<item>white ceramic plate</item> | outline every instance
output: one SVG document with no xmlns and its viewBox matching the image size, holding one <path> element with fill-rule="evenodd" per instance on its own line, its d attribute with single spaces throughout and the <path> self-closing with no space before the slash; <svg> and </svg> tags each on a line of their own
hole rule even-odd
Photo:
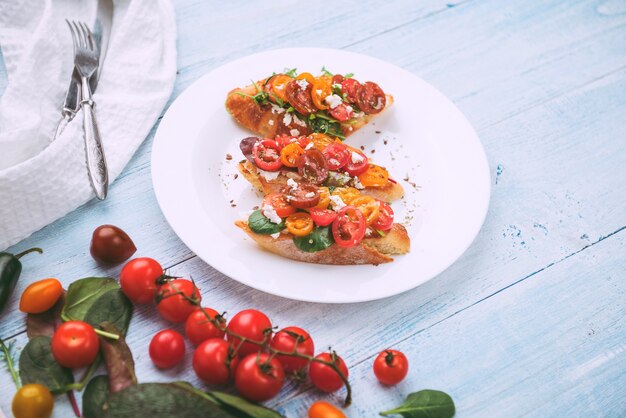
<svg viewBox="0 0 626 418">
<path fill-rule="evenodd" d="M 387 297 L 414 288 L 439 274 L 461 256 L 477 235 L 487 212 L 490 192 L 489 168 L 482 146 L 474 130 L 460 111 L 436 89 L 409 72 L 380 60 L 350 52 L 328 49 L 297 48 L 268 51 L 246 57 L 224 65 L 205 75 L 184 91 L 171 106 L 162 120 L 155 137 L 152 154 L 152 172 L 154 189 L 160 206 L 170 225 L 186 245 L 207 263 L 237 281 L 272 294 L 305 301 L 333 303 L 359 302 Z M 373 80 L 396 99 L 393 106 L 347 140 L 351 146 L 364 146 L 366 152 L 375 162 L 388 168 L 392 176 L 405 187 L 406 197 L 393 205 L 397 221 L 406 224 L 411 240 L 410 254 L 396 257 L 394 262 L 378 266 L 327 266 L 292 261 L 264 251 L 233 224 L 236 219 L 245 219 L 253 206 L 260 204 L 261 199 L 242 176 L 235 179 L 237 162 L 243 158 L 238 146 L 240 139 L 251 134 L 234 123 L 224 107 L 225 97 L 230 90 L 289 67 L 317 74 L 322 66 L 342 75 L 353 71 L 359 81 Z"/>
</svg>

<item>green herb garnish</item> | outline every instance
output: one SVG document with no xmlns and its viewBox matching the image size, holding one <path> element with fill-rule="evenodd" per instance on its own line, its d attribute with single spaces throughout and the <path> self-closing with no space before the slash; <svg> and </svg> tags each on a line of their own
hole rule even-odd
<svg viewBox="0 0 626 418">
<path fill-rule="evenodd" d="M 335 75 L 329 71 L 324 65 L 321 70 L 321 73 L 324 75 L 333 77 L 331 76 Z"/>
<path fill-rule="evenodd" d="M 317 227 L 308 235 L 301 237 L 294 236 L 293 241 L 297 248 L 303 251 L 311 253 L 323 250 L 335 243 L 329 226 L 325 227 Z"/>
<path fill-rule="evenodd" d="M 284 74 L 290 77 L 295 78 L 297 75 L 297 68 L 295 68 L 289 69 L 285 68 Z"/>
<path fill-rule="evenodd" d="M 248 225 L 252 231 L 258 234 L 265 235 L 270 235 L 281 231 L 285 228 L 284 219 L 280 224 L 276 224 L 272 222 L 266 217 L 262 214 L 261 210 L 256 210 L 249 216 L 248 221 Z"/>
</svg>

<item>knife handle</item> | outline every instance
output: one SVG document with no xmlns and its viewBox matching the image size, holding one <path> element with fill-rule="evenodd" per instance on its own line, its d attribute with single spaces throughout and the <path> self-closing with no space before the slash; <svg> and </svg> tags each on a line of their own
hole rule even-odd
<svg viewBox="0 0 626 418">
<path fill-rule="evenodd" d="M 84 118 L 83 122 L 86 157 L 90 181 L 98 199 L 103 201 L 106 197 L 108 192 L 108 169 L 94 110 L 94 102 L 91 100 L 82 100 L 82 106 Z"/>
</svg>

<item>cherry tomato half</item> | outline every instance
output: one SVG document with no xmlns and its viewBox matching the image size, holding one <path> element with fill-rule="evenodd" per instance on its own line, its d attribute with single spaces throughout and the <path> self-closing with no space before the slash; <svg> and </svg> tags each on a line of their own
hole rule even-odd
<svg viewBox="0 0 626 418">
<path fill-rule="evenodd" d="M 390 230 L 393 224 L 394 220 L 394 212 L 390 205 L 384 202 L 380 202 L 380 209 L 378 217 L 371 226 L 381 231 L 386 231 Z"/>
<path fill-rule="evenodd" d="M 308 414 L 308 418 L 347 418 L 345 414 L 339 409 L 333 405 L 329 403 L 322 401 L 318 401 L 313 403 L 309 409 Z"/>
<path fill-rule="evenodd" d="M 54 399 L 48 388 L 40 384 L 33 383 L 22 386 L 15 394 L 12 401 L 12 410 L 14 418 L 49 418 L 52 414 L 54 403 Z"/>
<path fill-rule="evenodd" d="M 223 338 L 226 333 L 222 330 L 225 326 L 225 320 L 218 312 L 210 308 L 197 308 L 187 317 L 185 325 L 185 333 L 189 340 L 196 346 L 207 339 L 216 338 Z M 218 322 L 220 326 L 218 328 L 215 324 L 208 320 L 207 315 L 212 319 Z"/>
<path fill-rule="evenodd" d="M 261 169 L 267 171 L 278 171 L 282 166 L 280 155 L 280 148 L 276 141 L 268 139 L 264 139 L 255 143 L 253 150 L 253 157 L 256 165 Z"/>
<path fill-rule="evenodd" d="M 380 166 L 373 164 L 369 164 L 368 168 L 365 172 L 358 175 L 359 180 L 364 187 L 382 187 L 387 185 L 389 177 L 388 171 L 384 168 Z"/>
<path fill-rule="evenodd" d="M 308 211 L 314 223 L 319 226 L 328 226 L 337 218 L 337 214 L 334 210 L 316 208 L 312 208 Z"/>
<path fill-rule="evenodd" d="M 309 375 L 314 386 L 323 391 L 330 393 L 338 390 L 345 385 L 339 374 L 328 365 L 313 361 L 310 365 L 309 370 Z M 338 367 L 342 374 L 347 378 L 349 374 L 348 369 L 343 359 L 335 354 L 327 353 L 322 353 L 314 357 L 327 362 L 331 362 Z"/>
<path fill-rule="evenodd" d="M 370 226 L 376 221 L 379 216 L 380 210 L 380 202 L 374 198 L 366 195 L 362 195 L 352 200 L 351 204 L 359 209 L 364 216 L 366 220 L 366 225 Z"/>
<path fill-rule="evenodd" d="M 222 339 L 212 338 L 202 342 L 195 351 L 193 357 L 193 367 L 197 376 L 204 381 L 210 384 L 225 385 L 233 378 L 239 363 L 239 357 L 233 354 L 233 350 L 230 343 Z"/>
<path fill-rule="evenodd" d="M 113 225 L 101 225 L 94 230 L 90 246 L 90 252 L 93 258 L 98 262 L 104 264 L 118 264 L 123 262 L 130 258 L 136 251 L 136 247 L 134 243 L 127 233 L 118 227 Z"/>
<path fill-rule="evenodd" d="M 310 184 L 301 183 L 294 187 L 287 186 L 283 190 L 286 199 L 293 207 L 303 209 L 313 207 L 319 203 L 320 195 L 318 187 Z"/>
<path fill-rule="evenodd" d="M 163 318 L 171 322 L 176 323 L 184 322 L 201 302 L 201 296 L 199 290 L 192 281 L 184 279 L 176 279 L 168 282 L 159 288 L 157 299 L 157 310 Z M 192 299 L 193 302 L 187 299 L 188 298 Z M 186 299 L 183 294 L 187 297 Z"/>
<path fill-rule="evenodd" d="M 311 142 L 312 142 L 314 147 L 320 151 L 324 152 L 323 151 L 326 147 L 334 142 L 333 138 L 325 134 L 321 133 L 313 133 L 306 137 Z"/>
<path fill-rule="evenodd" d="M 23 312 L 33 314 L 43 313 L 53 307 L 59 299 L 63 292 L 62 284 L 56 278 L 47 278 L 30 284 L 23 292 L 19 304 L 19 309 Z"/>
<path fill-rule="evenodd" d="M 351 153 L 346 146 L 340 143 L 335 142 L 329 145 L 324 149 L 323 154 L 327 161 L 328 169 L 333 171 L 337 171 L 343 167 L 349 162 L 351 157 Z"/>
<path fill-rule="evenodd" d="M 313 221 L 311 217 L 308 213 L 302 212 L 298 212 L 286 218 L 285 225 L 288 231 L 293 235 L 299 237 L 305 236 L 311 233 L 313 229 L 314 225 Z"/>
<path fill-rule="evenodd" d="M 143 257 L 131 260 L 124 266 L 120 274 L 120 285 L 125 295 L 133 302 L 139 304 L 147 303 L 153 301 L 159 286 L 156 281 L 163 275 L 163 269 L 157 261 L 151 258 Z"/>
<path fill-rule="evenodd" d="M 283 102 L 287 101 L 286 90 L 286 85 L 294 79 L 284 74 L 277 74 L 272 76 L 265 85 L 264 90 L 270 95 L 269 99 L 275 103 L 279 101 L 277 99 L 284 101 Z"/>
<path fill-rule="evenodd" d="M 56 361 L 61 365 L 68 368 L 79 368 L 87 366 L 94 361 L 99 351 L 99 339 L 92 326 L 86 322 L 80 321 L 69 321 L 62 324 L 55 332 L 51 341 L 51 351 Z"/>
<path fill-rule="evenodd" d="M 169 369 L 174 367 L 181 362 L 184 357 L 185 351 L 185 344 L 183 336 L 179 333 L 171 329 L 167 329 L 159 332 L 153 336 L 149 346 L 149 354 L 152 361 L 158 368 L 165 369 Z"/>
<path fill-rule="evenodd" d="M 311 81 L 309 81 L 302 79 L 297 79 L 289 82 L 286 87 L 286 96 L 289 103 L 297 112 L 303 115 L 307 115 L 317 110 L 313 103 L 311 95 L 312 87 Z"/>
<path fill-rule="evenodd" d="M 378 355 L 373 364 L 373 370 L 377 378 L 382 384 L 389 385 L 395 385 L 402 381 L 408 373 L 409 363 L 408 365 L 408 360 L 404 354 L 397 350 L 390 350 L 385 350 Z"/>
<path fill-rule="evenodd" d="M 324 110 L 330 108 L 325 102 L 326 97 L 332 94 L 332 78 L 328 76 L 321 76 L 314 79 L 311 93 L 313 102 L 317 109 Z"/>
<path fill-rule="evenodd" d="M 351 247 L 356 245 L 362 240 L 365 235 L 366 229 L 366 223 L 365 218 L 359 209 L 354 206 L 345 206 L 337 213 L 337 217 L 331 226 L 334 239 L 337 244 L 342 247 Z"/>
<path fill-rule="evenodd" d="M 369 165 L 369 161 L 367 157 L 360 151 L 352 150 L 350 159 L 348 163 L 344 168 L 345 171 L 352 176 L 357 176 L 367 171 Z"/>
<path fill-rule="evenodd" d="M 263 203 L 262 207 L 266 205 L 269 205 L 273 207 L 279 217 L 284 218 L 296 212 L 296 208 L 290 204 L 283 193 L 274 193 L 268 195 L 263 199 Z"/>
<path fill-rule="evenodd" d="M 328 167 L 324 156 L 321 151 L 315 148 L 311 148 L 299 157 L 297 165 L 299 174 L 307 181 L 313 184 L 320 185 L 328 178 Z"/>
<path fill-rule="evenodd" d="M 284 380 L 284 371 L 282 365 L 276 358 L 272 358 L 266 353 L 250 354 L 241 360 L 235 374 L 235 385 L 240 394 L 246 399 L 257 402 L 261 402 L 266 401 L 276 396 L 282 387 Z"/>
<path fill-rule="evenodd" d="M 333 196 L 339 196 L 345 204 L 350 205 L 352 201 L 360 196 L 361 194 L 359 190 L 353 187 L 337 187 L 332 193 Z"/>
<path fill-rule="evenodd" d="M 303 149 L 298 143 L 289 143 L 283 147 L 280 153 L 281 163 L 287 167 L 297 167 L 297 162 L 300 156 L 304 154 L 305 151 Z"/>
<path fill-rule="evenodd" d="M 344 104 L 346 103 L 341 103 L 335 107 L 328 110 L 329 114 L 338 121 L 343 122 L 350 120 L 354 115 L 354 110 L 351 106 Z"/>
<path fill-rule="evenodd" d="M 320 196 L 318 203 L 314 206 L 315 208 L 324 209 L 328 208 L 328 207 L 330 203 L 330 196 L 331 196 L 329 188 L 324 186 L 321 186 L 317 188 Z"/>
<path fill-rule="evenodd" d="M 358 91 L 356 104 L 365 114 L 376 114 L 382 111 L 386 105 L 386 96 L 384 92 L 376 83 L 368 81 L 364 83 Z"/>
<path fill-rule="evenodd" d="M 267 340 L 272 327 L 270 319 L 263 313 L 257 310 L 251 309 L 247 309 L 236 314 L 229 322 L 227 326 L 228 330 L 238 335 L 260 343 Z M 241 358 L 249 354 L 257 353 L 260 349 L 260 346 L 247 342 L 241 343 L 241 339 L 235 336 L 229 334 L 227 337 L 228 341 L 233 343 L 236 349 L 239 345 L 238 353 Z"/>
<path fill-rule="evenodd" d="M 361 88 L 361 84 L 356 80 L 352 78 L 348 78 L 343 80 L 341 84 L 342 93 L 346 95 L 346 100 L 351 103 L 356 103 L 358 99 L 358 95 Z"/>
<path fill-rule="evenodd" d="M 273 348 L 285 352 L 297 352 L 301 354 L 312 356 L 314 353 L 314 342 L 308 333 L 300 327 L 286 327 L 275 334 L 272 339 L 270 345 Z M 277 355 L 276 358 L 282 365 L 286 372 L 294 372 L 302 369 L 306 367 L 308 363 L 307 359 L 284 355 Z"/>
</svg>

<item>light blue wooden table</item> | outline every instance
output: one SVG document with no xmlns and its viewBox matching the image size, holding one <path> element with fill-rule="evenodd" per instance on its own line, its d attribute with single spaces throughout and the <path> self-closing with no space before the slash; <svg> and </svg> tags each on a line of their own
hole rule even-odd
<svg viewBox="0 0 626 418">
<path fill-rule="evenodd" d="M 158 208 L 152 189 L 149 166 L 152 132 L 113 186 L 106 202 L 92 201 L 8 250 L 16 252 L 35 245 L 45 248 L 45 255 L 29 257 L 16 296 L 31 281 L 52 276 L 67 283 L 84 276 L 118 275 L 119 267 L 104 271 L 89 257 L 88 246 L 92 229 L 107 222 L 121 226 L 136 240 L 140 255 L 157 258 L 175 274 L 191 275 L 198 281 L 207 305 L 232 312 L 252 307 L 266 311 L 277 325 L 299 325 L 310 331 L 320 349 L 332 344 L 349 365 L 355 403 L 346 411 L 350 417 L 370 417 L 401 402 L 408 393 L 426 388 L 441 389 L 454 397 L 458 417 L 625 417 L 626 409 L 626 0 L 548 1 L 441 0 L 347 1 L 331 3 L 285 1 L 241 2 L 175 0 L 179 37 L 178 77 L 172 100 L 198 77 L 225 62 L 264 49 L 299 46 L 333 47 L 369 54 L 408 69 L 440 89 L 458 105 L 477 129 L 488 155 L 493 179 L 491 206 L 481 234 L 459 261 L 438 277 L 405 294 L 375 302 L 347 305 L 324 305 L 291 301 L 253 290 L 218 273 L 191 253 L 172 232 Z M 129 334 L 140 381 L 188 380 L 201 386 L 191 370 L 190 349 L 182 367 L 166 373 L 154 369 L 146 352 L 152 334 L 168 325 L 148 307 L 136 309 Z M 384 388 L 377 383 L 371 370 L 373 357 L 386 346 L 401 349 L 410 357 L 410 376 L 396 387 Z M 344 393 L 326 397 L 308 385 L 296 389 L 289 384 L 277 398 L 268 403 L 290 417 L 303 418 L 310 403 L 320 398 L 339 403 Z M 26 341 L 24 320 L 13 302 L 0 322 L 0 336 L 22 347 Z M 0 408 L 8 415 L 14 390 L 6 371 L 0 371 Z M 71 417 L 66 397 L 58 397 L 54 417 Z"/>
</svg>

